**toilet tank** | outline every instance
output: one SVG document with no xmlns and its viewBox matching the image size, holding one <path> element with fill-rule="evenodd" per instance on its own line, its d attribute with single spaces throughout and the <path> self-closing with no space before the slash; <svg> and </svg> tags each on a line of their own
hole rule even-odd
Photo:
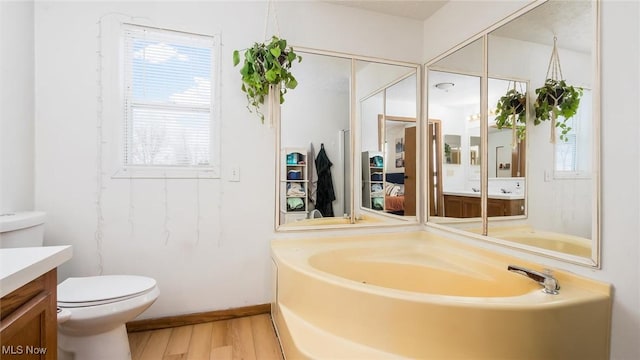
<svg viewBox="0 0 640 360">
<path fill-rule="evenodd" d="M 44 227 L 45 217 L 45 213 L 38 211 L 28 211 L 26 212 L 16 212 L 0 214 L 0 248 L 31 247 L 36 247 L 43 246 Z"/>
</svg>

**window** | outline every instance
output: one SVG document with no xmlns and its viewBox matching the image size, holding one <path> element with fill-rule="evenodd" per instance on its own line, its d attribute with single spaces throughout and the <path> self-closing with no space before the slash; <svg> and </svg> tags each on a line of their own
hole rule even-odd
<svg viewBox="0 0 640 360">
<path fill-rule="evenodd" d="M 568 120 L 567 125 L 572 129 L 568 132 L 566 141 L 559 139 L 560 132 L 556 131 L 555 156 L 555 164 L 554 166 L 556 178 L 586 178 L 590 177 L 592 154 L 592 103 L 591 90 L 585 89 L 581 98 L 578 111 L 575 116 Z"/>
<path fill-rule="evenodd" d="M 125 168 L 143 170 L 162 168 L 165 175 L 170 170 L 215 171 L 217 161 L 215 117 L 213 98 L 214 83 L 218 81 L 215 71 L 216 54 L 215 37 L 185 33 L 126 24 L 123 35 L 124 45 L 124 97 L 123 162 Z"/>
</svg>

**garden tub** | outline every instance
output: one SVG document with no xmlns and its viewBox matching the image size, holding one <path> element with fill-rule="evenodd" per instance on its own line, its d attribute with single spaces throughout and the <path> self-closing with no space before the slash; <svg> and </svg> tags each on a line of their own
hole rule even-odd
<svg viewBox="0 0 640 360">
<path fill-rule="evenodd" d="M 559 271 L 553 272 L 561 287 L 559 295 L 544 294 L 540 285 L 527 277 L 508 271 L 506 266 L 513 264 L 541 271 L 536 265 L 421 231 L 415 232 L 297 240 L 276 240 L 271 244 L 276 278 L 276 294 L 273 306 L 273 318 L 287 359 L 419 358 L 424 359 L 600 359 L 608 357 L 611 309 L 611 291 L 608 285 Z"/>
</svg>

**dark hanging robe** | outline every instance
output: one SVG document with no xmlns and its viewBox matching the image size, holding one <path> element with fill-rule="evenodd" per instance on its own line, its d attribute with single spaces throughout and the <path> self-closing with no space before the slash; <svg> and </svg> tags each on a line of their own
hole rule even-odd
<svg viewBox="0 0 640 360">
<path fill-rule="evenodd" d="M 324 217 L 334 217 L 332 202 L 336 199 L 335 196 L 332 179 L 330 168 L 333 165 L 326 154 L 324 147 L 324 144 L 321 144 L 321 148 L 315 160 L 315 164 L 317 172 L 317 184 L 315 208 L 321 212 Z"/>
</svg>

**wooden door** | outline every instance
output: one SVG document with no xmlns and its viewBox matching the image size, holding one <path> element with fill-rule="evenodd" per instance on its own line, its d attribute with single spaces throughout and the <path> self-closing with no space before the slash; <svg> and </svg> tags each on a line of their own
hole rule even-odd
<svg viewBox="0 0 640 360">
<path fill-rule="evenodd" d="M 428 153 L 428 182 L 429 216 L 445 216 L 444 205 L 444 198 L 442 192 L 442 145 L 441 122 L 440 120 L 429 119 L 428 126 L 428 134 L 427 145 L 429 150 Z"/>
<path fill-rule="evenodd" d="M 416 187 L 417 183 L 416 178 L 416 126 L 411 127 L 405 128 L 404 132 L 405 144 L 405 169 L 404 182 L 405 186 L 404 199 L 404 216 L 416 216 Z"/>
</svg>

